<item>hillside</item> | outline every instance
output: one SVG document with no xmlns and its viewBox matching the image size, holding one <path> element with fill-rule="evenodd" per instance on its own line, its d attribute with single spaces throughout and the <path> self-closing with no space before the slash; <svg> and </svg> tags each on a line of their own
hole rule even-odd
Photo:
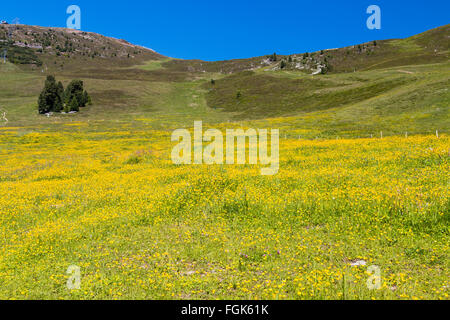
<svg viewBox="0 0 450 320">
<path fill-rule="evenodd" d="M 172 59 L 163 63 L 168 70 L 186 72 L 217 72 L 226 74 L 255 69 L 278 70 L 282 68 L 286 70 L 297 70 L 309 73 L 327 73 L 348 72 L 377 69 L 396 66 L 429 63 L 437 63 L 447 61 L 450 57 L 450 25 L 446 25 L 406 39 L 401 39 L 374 41 L 337 49 L 321 50 L 317 52 L 294 54 L 287 56 L 278 55 L 274 61 L 270 56 L 225 61 L 209 62 L 198 60 L 186 60 Z M 162 60 L 164 57 L 150 49 L 128 43 L 126 40 L 110 38 L 94 33 L 62 28 L 49 28 L 21 25 L 0 25 L 0 50 L 8 46 L 11 52 L 9 60 L 22 65 L 31 65 L 33 69 L 39 69 L 42 64 L 45 71 L 60 72 L 69 70 L 108 67 L 114 66 L 119 67 L 137 65 L 150 60 Z M 7 36 L 11 33 L 11 39 Z"/>
<path fill-rule="evenodd" d="M 401 39 L 374 41 L 337 49 L 322 50 L 315 52 L 296 54 L 288 56 L 278 56 L 276 61 L 271 61 L 270 56 L 214 62 L 207 62 L 196 60 L 187 61 L 175 60 L 165 63 L 166 67 L 173 70 L 207 72 L 232 73 L 242 71 L 259 69 L 274 70 L 280 70 L 282 61 L 286 62 L 283 70 L 296 70 L 308 73 L 336 73 L 378 69 L 406 65 L 430 64 L 448 61 L 450 57 L 450 25 L 446 25 L 406 39 Z"/>
<path fill-rule="evenodd" d="M 0 26 L 0 45 L 9 46 L 8 60 L 15 63 L 0 64 L 0 105 L 8 111 L 9 124 L 43 122 L 47 121 L 34 114 L 37 97 L 47 74 L 54 74 L 66 84 L 71 78 L 83 79 L 96 104 L 83 110 L 77 117 L 88 119 L 156 118 L 160 119 L 197 118 L 215 122 L 227 121 L 258 120 L 277 117 L 288 117 L 296 126 L 314 129 L 314 136 L 345 135 L 367 136 L 382 129 L 387 134 L 402 134 L 406 131 L 421 133 L 448 129 L 450 96 L 448 90 L 450 73 L 449 60 L 450 25 L 443 26 L 403 40 L 380 40 L 345 48 L 277 57 L 268 56 L 226 61 L 211 62 L 167 58 L 149 49 L 133 45 L 125 41 L 85 32 L 56 28 L 47 28 L 19 25 L 12 33 L 12 41 L 5 40 L 9 26 Z M 65 121 L 65 118 L 55 115 L 52 120 Z M 284 60 L 284 69 L 280 68 Z"/>
<path fill-rule="evenodd" d="M 138 64 L 144 61 L 160 59 L 164 57 L 150 49 L 128 43 L 126 40 L 110 38 L 94 33 L 62 28 L 50 28 L 22 25 L 0 25 L 0 49 L 9 48 L 8 60 L 23 66 L 27 66 L 33 70 L 52 72 L 63 72 L 69 70 L 84 68 L 117 66 L 122 67 Z M 32 58 L 20 58 L 27 55 Z"/>
</svg>

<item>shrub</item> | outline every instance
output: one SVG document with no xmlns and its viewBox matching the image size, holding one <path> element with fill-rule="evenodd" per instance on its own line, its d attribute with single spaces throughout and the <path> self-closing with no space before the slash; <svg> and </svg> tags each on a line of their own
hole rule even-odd
<svg viewBox="0 0 450 320">
<path fill-rule="evenodd" d="M 331 68 L 329 63 L 327 62 L 325 62 L 325 66 L 321 69 L 321 74 L 326 74 L 330 71 L 330 67 Z"/>
<path fill-rule="evenodd" d="M 129 165 L 138 164 L 142 162 L 143 160 L 142 158 L 136 155 L 132 155 L 134 156 L 130 156 L 125 162 L 125 164 Z"/>
<path fill-rule="evenodd" d="M 0 42 L 0 51 L 2 55 L 5 48 L 7 51 L 7 58 L 11 63 L 16 64 L 33 64 L 37 66 L 41 66 L 42 62 L 34 52 L 32 49 L 25 47 L 19 47 L 14 45 L 14 42 L 10 41 Z"/>
</svg>

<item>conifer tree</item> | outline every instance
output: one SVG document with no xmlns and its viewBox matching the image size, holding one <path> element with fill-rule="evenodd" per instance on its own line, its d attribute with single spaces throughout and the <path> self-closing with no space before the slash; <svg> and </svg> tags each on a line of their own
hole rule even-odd
<svg viewBox="0 0 450 320">
<path fill-rule="evenodd" d="M 79 110 L 79 102 L 76 96 L 74 96 L 71 101 L 70 104 L 70 111 L 74 111 L 78 112 Z"/>
<path fill-rule="evenodd" d="M 61 87 L 57 84 L 54 76 L 49 75 L 46 80 L 44 88 L 39 96 L 38 101 L 38 110 L 40 114 L 52 112 L 59 112 L 63 107 L 63 102 L 61 94 Z"/>
</svg>

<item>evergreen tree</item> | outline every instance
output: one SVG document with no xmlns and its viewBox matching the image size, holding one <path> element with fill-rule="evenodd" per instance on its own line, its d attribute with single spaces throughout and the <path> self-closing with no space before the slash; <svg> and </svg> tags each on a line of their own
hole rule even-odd
<svg viewBox="0 0 450 320">
<path fill-rule="evenodd" d="M 62 100 L 64 100 L 64 89 L 63 85 L 61 81 L 59 81 L 57 85 L 58 89 L 58 93 Z"/>
<path fill-rule="evenodd" d="M 79 110 L 79 101 L 78 101 L 76 96 L 74 96 L 71 101 L 70 104 L 70 111 L 74 111 L 78 112 Z"/>
<path fill-rule="evenodd" d="M 79 80 L 73 80 L 65 90 L 61 81 L 57 83 L 54 76 L 49 75 L 46 80 L 44 88 L 40 94 L 38 100 L 38 110 L 40 114 L 43 114 L 51 112 L 61 112 L 63 109 L 65 112 L 74 111 L 79 111 L 79 108 L 91 103 L 91 99 L 88 93 L 83 88 L 83 81 Z"/>
<path fill-rule="evenodd" d="M 38 109 L 40 114 L 51 112 L 58 112 L 63 108 L 61 93 L 60 95 L 61 89 L 53 76 L 49 75 L 46 80 L 44 88 L 39 96 L 38 103 Z"/>
<path fill-rule="evenodd" d="M 84 96 L 84 92 L 80 91 L 82 92 L 78 92 L 75 94 L 76 100 L 77 100 L 79 105 L 77 106 L 81 107 L 85 107 L 86 105 L 85 99 Z"/>
<path fill-rule="evenodd" d="M 91 105 L 92 103 L 91 99 L 87 91 L 85 90 L 83 94 L 83 98 L 85 106 L 86 105 Z"/>
<path fill-rule="evenodd" d="M 74 97 L 76 97 L 78 102 L 78 107 L 83 107 L 90 102 L 90 98 L 87 92 L 85 92 L 83 86 L 84 86 L 83 81 L 79 80 L 74 80 L 70 82 L 65 91 L 64 96 L 65 101 L 67 104 L 71 104 Z"/>
<path fill-rule="evenodd" d="M 38 103 L 38 110 L 40 114 L 44 114 L 49 112 L 49 106 L 47 105 L 45 96 L 46 96 L 44 92 L 41 92 L 39 96 Z"/>
</svg>

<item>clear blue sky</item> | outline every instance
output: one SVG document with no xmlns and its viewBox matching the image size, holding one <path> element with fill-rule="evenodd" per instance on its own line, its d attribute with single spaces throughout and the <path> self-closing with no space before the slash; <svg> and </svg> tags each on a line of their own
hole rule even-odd
<svg viewBox="0 0 450 320">
<path fill-rule="evenodd" d="M 125 39 L 133 43 L 143 45 L 171 57 L 190 59 L 221 60 L 236 58 L 244 58 L 269 54 L 275 52 L 282 54 L 298 53 L 345 46 L 378 39 L 401 38 L 413 35 L 435 27 L 450 23 L 450 0 L 353 0 L 307 0 L 286 1 L 248 0 L 228 0 L 216 1 L 212 0 L 166 1 L 162 0 L 128 1 L 80 0 L 69 1 L 61 0 L 39 1 L 20 0 L 22 1 L 2 1 L 0 8 L 0 20 L 10 21 L 16 17 L 20 18 L 20 23 L 33 25 L 65 27 L 67 18 L 66 9 L 70 4 L 77 4 L 81 9 L 82 30 L 95 32 L 108 36 Z M 366 12 L 367 7 L 373 4 L 378 5 L 382 11 L 382 30 L 369 30 L 366 26 L 366 21 L 369 16 Z"/>
</svg>

